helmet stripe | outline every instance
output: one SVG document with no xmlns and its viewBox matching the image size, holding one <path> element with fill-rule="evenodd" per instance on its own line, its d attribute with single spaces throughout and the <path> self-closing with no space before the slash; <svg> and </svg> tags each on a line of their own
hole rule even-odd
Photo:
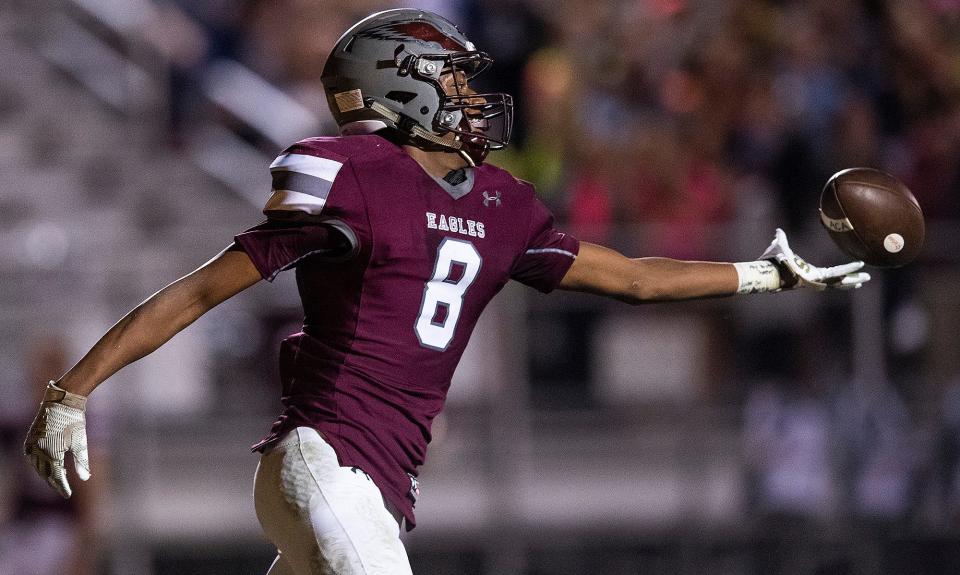
<svg viewBox="0 0 960 575">
<path fill-rule="evenodd" d="M 358 36 L 365 36 L 385 39 L 408 40 L 418 40 L 426 42 L 434 42 L 440 45 L 443 49 L 451 51 L 468 51 L 468 47 L 455 40 L 427 22 L 416 21 L 410 22 L 392 23 L 359 33 Z"/>
</svg>

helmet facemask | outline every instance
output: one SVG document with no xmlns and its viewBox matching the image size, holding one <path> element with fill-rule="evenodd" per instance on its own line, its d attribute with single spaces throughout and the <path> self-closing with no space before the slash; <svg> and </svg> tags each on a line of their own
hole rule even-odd
<svg viewBox="0 0 960 575">
<path fill-rule="evenodd" d="M 433 119 L 433 125 L 428 128 L 437 135 L 452 133 L 456 136 L 448 147 L 466 155 L 473 166 L 482 163 L 489 151 L 503 149 L 509 142 L 512 130 L 513 110 L 512 96 L 504 93 L 473 93 L 468 88 L 469 82 L 489 68 L 493 61 L 486 53 L 477 51 L 465 51 L 433 54 L 408 54 L 399 65 L 401 75 L 409 74 L 417 79 L 433 84 L 440 98 L 440 106 Z M 452 76 L 452 91 L 440 79 L 448 75 Z M 430 147 L 435 147 L 436 143 L 431 140 Z"/>
</svg>

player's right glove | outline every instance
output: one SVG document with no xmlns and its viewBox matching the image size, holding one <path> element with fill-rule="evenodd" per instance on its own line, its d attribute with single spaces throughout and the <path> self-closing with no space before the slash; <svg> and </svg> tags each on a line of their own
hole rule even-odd
<svg viewBox="0 0 960 575">
<path fill-rule="evenodd" d="M 66 451 L 72 451 L 76 473 L 81 480 L 85 481 L 90 478 L 85 423 L 85 411 L 86 397 L 71 393 L 57 386 L 55 382 L 49 381 L 39 411 L 28 432 L 24 445 L 23 452 L 37 472 L 64 498 L 69 498 L 72 492 L 68 482 L 64 459 Z"/>
<path fill-rule="evenodd" d="M 772 243 L 760 257 L 759 261 L 736 263 L 739 279 L 738 293 L 748 293 L 773 292 L 785 289 L 812 288 L 819 291 L 827 289 L 857 289 L 871 279 L 868 273 L 860 272 L 864 265 L 861 260 L 837 266 L 823 268 L 811 265 L 793 252 L 789 245 L 785 232 L 778 228 Z"/>
</svg>

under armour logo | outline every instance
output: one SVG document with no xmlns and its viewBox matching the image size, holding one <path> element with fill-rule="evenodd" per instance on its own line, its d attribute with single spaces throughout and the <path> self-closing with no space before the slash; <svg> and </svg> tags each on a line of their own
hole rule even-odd
<svg viewBox="0 0 960 575">
<path fill-rule="evenodd" d="M 495 208 L 501 206 L 501 191 L 496 191 L 492 196 L 486 191 L 482 192 L 483 199 L 483 203 L 485 207 L 489 207 L 492 201 Z"/>
</svg>

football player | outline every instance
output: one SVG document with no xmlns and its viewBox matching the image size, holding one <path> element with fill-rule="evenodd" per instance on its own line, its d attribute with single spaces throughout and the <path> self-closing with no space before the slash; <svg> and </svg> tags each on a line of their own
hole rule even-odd
<svg viewBox="0 0 960 575">
<path fill-rule="evenodd" d="M 236 236 L 232 244 L 200 268 L 160 290 L 121 319 L 73 368 L 49 386 L 23 449 L 35 468 L 64 497 L 71 496 L 63 455 L 72 450 L 78 478 L 88 478 L 84 410 L 87 394 L 117 370 L 154 350 L 214 306 L 263 279 L 270 281 L 281 271 L 294 268 L 305 315 L 302 331 L 285 339 L 279 352 L 283 411 L 266 437 L 253 448 L 262 454 L 255 480 L 255 507 L 264 532 L 280 551 L 269 574 L 410 574 L 399 526 L 414 527 L 418 469 L 424 462 L 433 419 L 442 409 L 451 377 L 483 308 L 511 278 L 547 293 L 556 288 L 600 294 L 634 304 L 810 288 L 855 288 L 870 280 L 859 261 L 829 269 L 812 266 L 793 253 L 782 230 L 757 261 L 737 263 L 690 262 L 651 257 L 634 259 L 561 233 L 530 185 L 483 161 L 489 152 L 508 145 L 512 120 L 512 98 L 505 93 L 474 93 L 469 82 L 493 62 L 452 24 L 434 13 L 400 8 L 371 15 L 348 30 L 335 45 L 321 74 L 329 104 L 342 136 L 311 138 L 288 147 L 271 165 L 273 188 L 264 209 L 267 221 Z"/>
</svg>

